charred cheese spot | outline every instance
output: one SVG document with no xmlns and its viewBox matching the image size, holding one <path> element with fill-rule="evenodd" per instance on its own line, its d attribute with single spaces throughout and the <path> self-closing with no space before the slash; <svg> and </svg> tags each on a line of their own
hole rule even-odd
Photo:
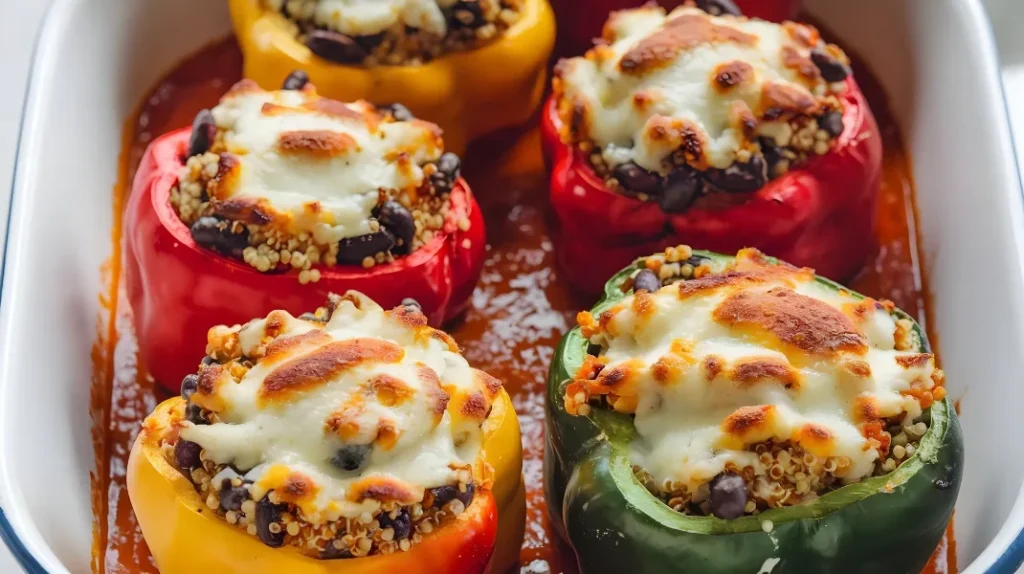
<svg viewBox="0 0 1024 574">
<path fill-rule="evenodd" d="M 324 345 L 305 355 L 287 362 L 276 368 L 266 376 L 259 392 L 259 401 L 264 404 L 273 401 L 287 401 L 293 394 L 307 391 L 325 384 L 348 370 L 367 362 L 386 363 L 395 363 L 402 359 L 404 352 L 398 345 L 378 339 L 366 338 L 358 338 L 334 342 Z"/>
<path fill-rule="evenodd" d="M 807 80 L 813 82 L 818 81 L 821 77 L 820 71 L 807 54 L 802 53 L 801 51 L 791 46 L 783 46 L 782 51 L 782 57 L 783 65 L 794 70 L 801 76 Z"/>
<path fill-rule="evenodd" d="M 744 101 L 736 101 L 730 107 L 730 123 L 745 134 L 748 137 L 752 137 L 757 126 L 757 119 L 750 107 Z"/>
<path fill-rule="evenodd" d="M 376 475 L 361 479 L 352 484 L 347 494 L 347 499 L 353 502 L 359 503 L 369 500 L 375 500 L 384 503 L 397 503 L 403 505 L 408 505 L 422 500 L 422 489 L 418 489 L 402 481 L 388 476 Z"/>
<path fill-rule="evenodd" d="M 868 421 L 880 419 L 883 415 L 880 404 L 877 398 L 869 395 L 859 395 L 854 400 L 854 409 L 853 418 L 857 421 Z"/>
<path fill-rule="evenodd" d="M 224 366 L 217 364 L 207 366 L 199 372 L 197 390 L 191 399 L 192 403 L 213 412 L 221 412 L 225 410 L 225 404 L 220 392 L 221 387 L 235 382 L 228 371 Z"/>
<path fill-rule="evenodd" d="M 715 321 L 725 326 L 746 328 L 758 333 L 769 334 L 779 341 L 808 354 L 824 356 L 842 351 L 863 354 L 867 352 L 867 342 L 848 317 L 835 308 L 820 300 L 799 294 L 789 289 L 776 287 L 766 292 L 745 291 L 730 295 L 715 309 L 713 316 Z"/>
<path fill-rule="evenodd" d="M 758 38 L 732 27 L 717 24 L 703 16 L 686 14 L 667 21 L 662 28 L 642 40 L 625 54 L 618 65 L 624 74 L 641 75 L 664 66 L 672 61 L 682 52 L 703 45 L 730 43 L 742 45 L 757 45 Z"/>
<path fill-rule="evenodd" d="M 701 363 L 701 368 L 707 380 L 712 382 L 725 369 L 725 361 L 720 357 L 713 355 L 706 355 Z"/>
<path fill-rule="evenodd" d="M 799 376 L 795 369 L 785 361 L 772 357 L 752 357 L 739 360 L 734 363 L 731 375 L 732 379 L 743 386 L 749 386 L 761 383 L 772 382 L 777 382 L 787 389 L 799 390 Z"/>
<path fill-rule="evenodd" d="M 790 21 L 785 21 L 781 25 L 791 39 L 799 45 L 805 48 L 813 48 L 822 40 L 819 31 L 813 27 L 806 25 Z"/>
<path fill-rule="evenodd" d="M 277 147 L 280 153 L 287 155 L 304 156 L 312 159 L 337 157 L 352 152 L 357 152 L 361 149 L 355 139 L 347 134 L 323 130 L 282 132 L 279 136 Z"/>
<path fill-rule="evenodd" d="M 337 435 L 343 442 L 349 442 L 359 436 L 362 430 L 360 420 L 365 410 L 365 401 L 362 396 L 356 395 L 349 398 L 347 402 L 329 416 L 324 426 L 325 433 Z"/>
<path fill-rule="evenodd" d="M 417 370 L 417 375 L 421 383 L 422 389 L 426 394 L 428 409 L 433 416 L 435 426 L 440 422 L 446 410 L 451 397 L 443 388 L 440 380 L 434 370 L 426 366 L 420 366 Z"/>
<path fill-rule="evenodd" d="M 223 218 L 233 221 L 238 221 L 255 225 L 267 225 L 273 222 L 275 218 L 275 212 L 266 199 L 246 196 L 237 196 L 218 202 L 214 207 L 214 213 Z"/>
<path fill-rule="evenodd" d="M 674 355 L 667 355 L 659 358 L 651 368 L 652 375 L 657 382 L 663 384 L 667 384 L 679 380 L 687 365 L 682 359 Z"/>
<path fill-rule="evenodd" d="M 399 378 L 385 374 L 381 374 L 374 377 L 370 380 L 368 385 L 376 400 L 382 405 L 386 407 L 393 407 L 401 405 L 410 400 L 415 396 L 415 390 Z M 433 373 L 432 369 L 427 371 Z"/>
<path fill-rule="evenodd" d="M 866 361 L 858 359 L 849 359 L 842 362 L 841 365 L 844 371 L 855 378 L 864 379 L 870 378 L 872 374 L 870 364 Z"/>
<path fill-rule="evenodd" d="M 705 295 L 725 287 L 751 285 L 765 282 L 764 278 L 754 273 L 729 271 L 725 273 L 706 275 L 700 278 L 678 282 L 679 298 L 685 299 L 700 295 Z"/>
<path fill-rule="evenodd" d="M 482 371 L 473 369 L 474 384 L 483 390 L 486 396 L 492 401 L 502 389 L 502 384 L 500 380 Z"/>
<path fill-rule="evenodd" d="M 394 420 L 382 418 L 378 422 L 375 444 L 386 451 L 391 450 L 397 442 L 401 433 Z"/>
<path fill-rule="evenodd" d="M 388 312 L 390 316 L 396 320 L 400 324 L 406 327 L 414 329 L 427 326 L 428 322 L 427 317 L 417 308 L 402 305 Z"/>
<path fill-rule="evenodd" d="M 336 100 L 324 98 L 317 98 L 303 104 L 302 108 L 306 110 L 333 117 L 345 120 L 356 120 L 367 122 L 371 132 L 375 130 L 377 117 L 376 114 L 367 114 L 361 113 L 355 110 L 347 104 Z"/>
<path fill-rule="evenodd" d="M 267 366 L 275 363 L 288 356 L 292 356 L 305 350 L 322 346 L 333 339 L 321 329 L 314 329 L 305 333 L 290 337 L 277 338 L 268 343 L 262 355 L 261 364 Z"/>
<path fill-rule="evenodd" d="M 644 112 L 650 108 L 659 98 L 655 94 L 647 92 L 641 91 L 633 94 L 632 99 L 634 108 L 640 112 Z"/>
<path fill-rule="evenodd" d="M 639 319 L 638 323 L 642 324 L 643 320 L 650 317 L 656 309 L 653 297 L 648 292 L 641 290 L 635 294 L 633 298 L 632 307 L 633 312 Z"/>
<path fill-rule="evenodd" d="M 239 96 L 252 93 L 259 93 L 263 91 L 262 89 L 255 81 L 248 78 L 244 78 L 237 82 L 225 93 L 224 98 L 229 99 Z"/>
<path fill-rule="evenodd" d="M 211 197 L 221 200 L 226 200 L 232 196 L 240 184 L 241 172 L 241 162 L 235 154 L 224 152 L 219 156 L 217 172 L 208 184 L 207 191 Z"/>
<path fill-rule="evenodd" d="M 930 353 L 919 353 L 921 354 L 897 355 L 896 360 L 897 364 L 907 369 L 923 367 L 934 360 L 934 355 Z"/>
<path fill-rule="evenodd" d="M 487 400 L 481 391 L 475 391 L 466 396 L 461 407 L 460 412 L 465 418 L 477 420 L 483 420 L 486 416 L 489 409 L 489 405 Z"/>
<path fill-rule="evenodd" d="M 634 394 L 628 390 L 635 385 L 638 370 L 643 367 L 643 363 L 638 360 L 631 360 L 623 364 L 610 368 L 603 369 L 595 381 L 595 386 L 603 390 L 604 393 L 613 393 L 621 395 Z"/>
<path fill-rule="evenodd" d="M 826 457 L 831 455 L 834 450 L 835 438 L 829 429 L 814 423 L 807 423 L 798 428 L 791 439 L 806 450 L 819 457 Z"/>
<path fill-rule="evenodd" d="M 726 417 L 722 424 L 722 431 L 738 439 L 744 444 L 751 444 L 767 440 L 772 437 L 772 431 L 776 414 L 776 407 L 772 405 L 742 406 Z"/>
<path fill-rule="evenodd" d="M 777 120 L 794 116 L 807 116 L 812 115 L 819 111 L 820 104 L 809 92 L 796 86 L 770 82 L 766 82 L 762 89 L 760 104 L 761 115 L 770 120 Z"/>
<path fill-rule="evenodd" d="M 720 64 L 713 72 L 712 84 L 719 93 L 727 93 L 737 86 L 744 83 L 748 83 L 754 79 L 755 72 L 753 66 L 746 62 L 741 60 L 737 60 Z"/>
</svg>

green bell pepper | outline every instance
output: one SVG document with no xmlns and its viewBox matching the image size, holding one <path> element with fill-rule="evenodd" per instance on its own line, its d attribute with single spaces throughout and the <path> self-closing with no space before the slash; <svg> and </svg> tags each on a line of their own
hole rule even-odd
<svg viewBox="0 0 1024 574">
<path fill-rule="evenodd" d="M 650 493 L 635 477 L 629 458 L 629 443 L 638 437 L 631 417 L 605 408 L 591 408 L 587 416 L 570 416 L 564 405 L 565 388 L 586 357 L 588 343 L 577 326 L 563 338 L 555 354 L 549 377 L 546 416 L 545 486 L 551 520 L 563 538 L 573 547 L 583 574 L 600 573 L 661 574 L 671 572 L 731 573 L 843 573 L 860 572 L 917 573 L 925 566 L 950 520 L 961 480 L 964 455 L 962 431 L 949 398 L 934 402 L 928 410 L 931 424 L 915 452 L 891 473 L 841 487 L 809 503 L 775 509 L 730 520 L 678 513 Z M 622 289 L 641 260 L 617 274 L 605 286 L 604 298 L 594 307 L 594 317 L 628 294 Z M 694 252 L 723 266 L 733 258 L 709 252 Z M 930 351 L 925 335 L 915 321 L 921 352 Z M 842 289 L 838 284 L 820 277 L 816 280 L 832 289 Z M 898 309 L 893 315 L 913 320 Z"/>
</svg>

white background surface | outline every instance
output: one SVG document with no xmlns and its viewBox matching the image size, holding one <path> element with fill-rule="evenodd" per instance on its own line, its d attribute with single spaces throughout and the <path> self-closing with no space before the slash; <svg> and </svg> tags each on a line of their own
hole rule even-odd
<svg viewBox="0 0 1024 574">
<path fill-rule="evenodd" d="M 0 90 L 0 254 L 3 250 L 4 233 L 9 205 L 8 197 L 14 164 L 19 123 L 28 76 L 29 65 L 38 28 L 50 0 L 0 0 L 0 80 L 5 89 Z M 1011 46 L 1007 41 L 1013 36 L 999 29 L 1000 14 L 996 14 L 997 32 L 1003 32 L 1002 45 L 1004 57 L 1009 56 L 1011 67 L 1006 76 L 1011 99 L 1011 110 L 1014 122 L 1019 129 L 1024 127 L 1024 50 L 1016 51 L 1024 45 Z M 0 574 L 19 572 L 16 562 L 4 546 L 0 543 Z M 1020 0 L 985 0 L 995 12 L 1005 11 L 1008 5 Z"/>
<path fill-rule="evenodd" d="M 45 11 L 51 0 L 0 0 L 0 81 L 4 87 L 0 92 L 0 253 L 3 253 L 9 204 L 9 197 L 21 112 L 27 84 L 29 66 L 37 32 Z M 0 573 L 13 574 L 20 571 L 16 561 L 4 545 L 0 542 Z"/>
</svg>

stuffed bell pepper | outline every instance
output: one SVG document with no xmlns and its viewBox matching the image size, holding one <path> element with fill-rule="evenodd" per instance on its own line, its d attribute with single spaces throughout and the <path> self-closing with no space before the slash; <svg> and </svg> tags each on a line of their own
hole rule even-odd
<svg viewBox="0 0 1024 574">
<path fill-rule="evenodd" d="M 297 318 L 280 309 L 240 326 L 217 326 L 208 331 L 207 357 L 182 383 L 181 396 L 161 403 L 147 419 L 128 459 L 127 486 L 133 508 L 157 567 L 163 573 L 329 574 L 474 574 L 507 571 L 517 559 L 525 521 L 519 423 L 501 382 L 469 366 L 448 334 L 431 328 L 417 306 L 409 304 L 386 311 L 360 292 L 329 296 L 327 305 Z"/>
<path fill-rule="evenodd" d="M 594 38 L 601 36 L 602 26 L 608 14 L 614 11 L 635 7 L 645 3 L 638 0 L 551 0 L 555 12 L 558 31 L 558 43 L 560 53 L 577 53 L 590 47 Z M 746 16 L 779 22 L 795 17 L 800 4 L 800 0 L 701 0 L 694 3 L 700 8 L 715 15 L 729 14 Z M 658 0 L 657 4 L 671 9 L 683 4 L 683 0 Z"/>
<path fill-rule="evenodd" d="M 547 64 L 554 44 L 555 21 L 547 0 L 388 0 L 353 2 L 338 0 L 229 0 L 235 33 L 244 55 L 244 74 L 265 86 L 278 86 L 293 69 L 303 69 L 326 96 L 344 100 L 365 99 L 378 104 L 400 101 L 418 116 L 442 125 L 449 148 L 460 154 L 468 141 L 486 133 L 525 122 L 537 108 L 545 88 Z"/>
<path fill-rule="evenodd" d="M 583 574 L 626 571 L 638 574 L 766 572 L 788 573 L 853 572 L 917 573 L 925 566 L 950 520 L 963 472 L 963 439 L 954 408 L 946 396 L 944 377 L 919 326 L 890 302 L 869 299 L 813 274 L 745 248 L 733 258 L 680 246 L 637 261 L 608 281 L 604 298 L 592 311 L 579 313 L 579 326 L 564 338 L 552 365 L 548 389 L 546 487 L 551 517 L 576 552 Z"/>
<path fill-rule="evenodd" d="M 485 236 L 482 216 L 465 181 L 460 178 L 460 159 L 444 149 L 438 126 L 410 117 L 401 106 L 378 109 L 363 101 L 347 104 L 321 97 L 301 74 L 294 74 L 283 90 L 267 92 L 245 79 L 231 89 L 213 109 L 199 112 L 192 127 L 157 138 L 149 147 L 136 174 L 126 213 L 126 283 L 144 364 L 157 381 L 176 392 L 183 376 L 193 371 L 202 356 L 206 330 L 212 325 L 241 323 L 279 308 L 297 314 L 320 305 L 327 293 L 358 289 L 390 307 L 413 298 L 434 325 L 452 318 L 465 309 L 484 262 Z"/>
<path fill-rule="evenodd" d="M 814 267 L 825 276 L 846 280 L 858 271 L 870 249 L 883 152 L 877 125 L 854 79 L 843 51 L 823 41 L 814 27 L 790 22 L 779 24 L 733 16 L 714 16 L 688 5 L 668 13 L 656 5 L 614 13 L 604 28 L 603 40 L 583 57 L 563 60 L 556 69 L 554 91 L 543 116 L 544 144 L 551 168 L 551 200 L 560 225 L 558 258 L 568 281 L 584 292 L 597 294 L 606 278 L 638 257 L 682 242 L 729 253 L 750 245 L 798 265 Z"/>
</svg>

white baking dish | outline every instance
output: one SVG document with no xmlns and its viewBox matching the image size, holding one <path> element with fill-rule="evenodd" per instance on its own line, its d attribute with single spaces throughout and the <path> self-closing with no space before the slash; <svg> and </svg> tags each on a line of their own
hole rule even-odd
<svg viewBox="0 0 1024 574">
<path fill-rule="evenodd" d="M 90 351 L 99 307 L 100 265 L 110 254 L 111 187 L 116 179 L 122 121 L 157 79 L 183 57 L 229 30 L 224 0 L 59 0 L 49 13 L 37 50 L 18 158 L 0 302 L 0 534 L 28 572 L 89 571 L 92 521 L 88 475 L 95 470 L 89 420 Z M 944 364 L 953 396 L 960 397 L 968 463 L 955 518 L 960 566 L 970 572 L 1005 572 L 1015 570 L 1024 558 L 1021 530 L 1024 523 L 1024 458 L 1016 452 L 1016 438 L 1024 433 L 1024 387 L 1018 382 L 1024 365 L 1024 209 L 992 39 L 978 0 L 808 0 L 809 10 L 870 63 L 891 97 L 913 159 L 923 240 L 921 256 L 927 264 Z"/>
</svg>

